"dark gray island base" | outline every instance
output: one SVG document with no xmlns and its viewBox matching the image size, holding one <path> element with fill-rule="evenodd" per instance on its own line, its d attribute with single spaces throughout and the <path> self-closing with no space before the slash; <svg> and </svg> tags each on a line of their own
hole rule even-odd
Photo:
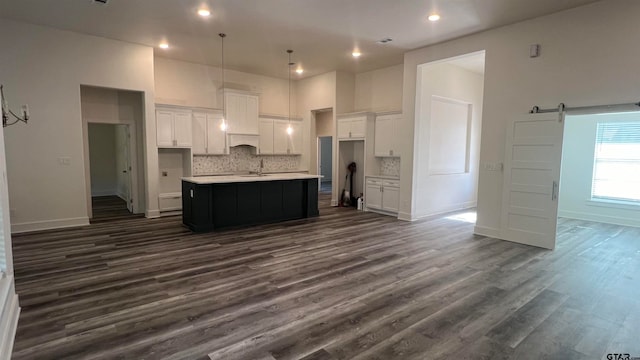
<svg viewBox="0 0 640 360">
<path fill-rule="evenodd" d="M 200 178 L 184 178 L 182 182 L 183 224 L 195 232 L 207 232 L 227 228 L 262 224 L 318 216 L 318 180 L 317 176 L 303 174 L 271 174 L 261 177 L 237 176 L 227 176 Z"/>
</svg>

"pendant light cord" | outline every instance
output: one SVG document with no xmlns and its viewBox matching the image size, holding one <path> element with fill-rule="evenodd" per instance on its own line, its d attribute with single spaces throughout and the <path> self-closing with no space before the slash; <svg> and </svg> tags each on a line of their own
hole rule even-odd
<svg viewBox="0 0 640 360">
<path fill-rule="evenodd" d="M 227 35 L 223 33 L 218 34 L 221 38 L 221 54 L 222 58 L 221 62 L 222 68 L 222 79 L 223 101 L 223 121 L 227 122 L 226 115 L 226 108 L 225 79 L 225 75 L 224 54 L 224 39 Z"/>
<path fill-rule="evenodd" d="M 288 56 L 288 126 L 289 132 L 291 129 L 291 66 L 295 64 L 291 62 L 291 55 L 293 51 L 294 50 L 287 50 Z"/>
</svg>

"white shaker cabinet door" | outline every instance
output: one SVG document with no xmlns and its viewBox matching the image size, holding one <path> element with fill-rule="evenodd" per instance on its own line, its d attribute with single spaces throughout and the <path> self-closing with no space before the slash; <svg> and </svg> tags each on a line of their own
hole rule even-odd
<svg viewBox="0 0 640 360">
<path fill-rule="evenodd" d="M 226 154 L 226 141 L 225 143 L 226 132 L 222 130 L 221 126 L 223 118 L 222 114 L 207 114 L 206 120 L 207 124 L 207 154 Z"/>
<path fill-rule="evenodd" d="M 173 141 L 173 113 L 170 111 L 156 110 L 157 144 L 158 147 L 170 147 L 174 146 Z"/>
<path fill-rule="evenodd" d="M 207 115 L 203 113 L 193 113 L 192 138 L 192 150 L 193 154 L 207 154 Z"/>
<path fill-rule="evenodd" d="M 174 132 L 175 146 L 184 147 L 192 147 L 192 124 L 191 113 L 185 112 L 176 112 L 174 115 Z"/>
</svg>

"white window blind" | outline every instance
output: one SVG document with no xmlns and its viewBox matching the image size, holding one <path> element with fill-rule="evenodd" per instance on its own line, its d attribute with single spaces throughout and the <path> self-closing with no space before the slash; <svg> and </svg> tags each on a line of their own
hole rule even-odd
<svg viewBox="0 0 640 360">
<path fill-rule="evenodd" d="M 592 199 L 601 199 L 640 203 L 640 121 L 632 122 L 608 122 L 598 123 L 597 127 L 594 170 L 592 186 Z"/>
</svg>

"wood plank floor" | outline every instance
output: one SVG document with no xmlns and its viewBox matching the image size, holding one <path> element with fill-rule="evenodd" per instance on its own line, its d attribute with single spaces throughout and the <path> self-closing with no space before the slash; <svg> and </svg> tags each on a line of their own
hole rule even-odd
<svg viewBox="0 0 640 360">
<path fill-rule="evenodd" d="M 133 218 L 137 217 L 140 218 L 144 216 L 144 214 L 133 214 L 128 210 L 126 201 L 117 196 L 97 196 L 92 198 L 92 208 L 93 216 L 91 219 L 91 223 L 95 223 Z"/>
<path fill-rule="evenodd" d="M 13 357 L 17 359 L 483 359 L 599 359 L 611 352 L 640 356 L 640 229 L 568 220 L 560 221 L 558 247 L 552 252 L 471 234 L 473 224 L 445 217 L 409 223 L 378 215 L 328 206 L 328 198 L 323 197 L 320 218 L 207 234 L 193 234 L 181 226 L 179 217 L 156 219 L 130 219 L 94 224 L 80 228 L 14 236 L 16 283 L 22 308 Z"/>
</svg>

